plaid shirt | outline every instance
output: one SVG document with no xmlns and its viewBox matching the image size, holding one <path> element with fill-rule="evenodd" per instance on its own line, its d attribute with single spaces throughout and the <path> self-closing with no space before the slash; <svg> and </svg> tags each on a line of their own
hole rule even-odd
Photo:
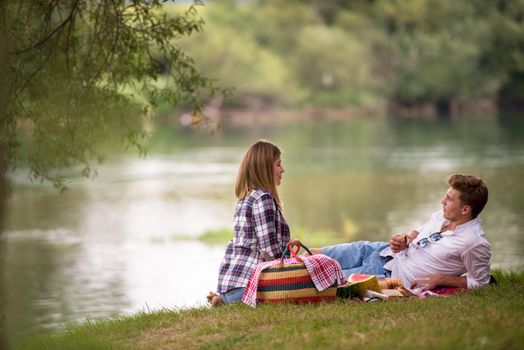
<svg viewBox="0 0 524 350">
<path fill-rule="evenodd" d="M 272 196 L 267 190 L 259 189 L 250 193 L 245 199 L 239 201 L 235 210 L 233 239 L 228 243 L 225 254 L 220 267 L 217 292 L 224 293 L 234 288 L 246 287 L 253 271 L 258 263 L 280 258 L 286 245 L 290 239 L 290 230 L 284 218 L 278 209 Z"/>
</svg>

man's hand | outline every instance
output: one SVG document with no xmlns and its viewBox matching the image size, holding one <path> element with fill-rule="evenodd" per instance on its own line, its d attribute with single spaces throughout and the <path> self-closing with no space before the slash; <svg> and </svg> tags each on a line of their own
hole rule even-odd
<svg viewBox="0 0 524 350">
<path fill-rule="evenodd" d="M 400 234 L 395 234 L 391 236 L 389 241 L 391 250 L 395 253 L 397 253 L 405 249 L 407 246 L 404 240 L 404 235 Z"/>
<path fill-rule="evenodd" d="M 413 289 L 418 288 L 422 288 L 422 290 L 431 290 L 441 285 L 441 275 L 437 274 L 433 274 L 426 277 L 417 278 L 411 285 L 410 288 Z"/>
<path fill-rule="evenodd" d="M 418 231 L 411 231 L 411 232 L 403 234 L 395 234 L 391 236 L 389 241 L 391 250 L 395 253 L 397 253 L 405 249 L 409 246 L 409 243 L 415 239 L 418 235 Z"/>
<path fill-rule="evenodd" d="M 431 290 L 437 287 L 447 287 L 460 288 L 467 289 L 467 280 L 465 276 L 451 276 L 440 274 L 433 274 L 428 276 L 416 279 L 411 285 L 410 289 L 419 288 L 423 288 L 423 290 Z"/>
</svg>

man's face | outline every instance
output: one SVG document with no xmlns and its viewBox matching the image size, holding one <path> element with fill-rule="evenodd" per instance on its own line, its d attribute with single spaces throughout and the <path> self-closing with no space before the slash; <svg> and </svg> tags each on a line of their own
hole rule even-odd
<svg viewBox="0 0 524 350">
<path fill-rule="evenodd" d="M 445 197 L 440 201 L 443 206 L 443 214 L 444 218 L 448 220 L 455 221 L 460 219 L 464 217 L 467 212 L 465 206 L 461 201 L 459 197 L 460 197 L 460 192 L 450 187 L 447 191 Z"/>
</svg>

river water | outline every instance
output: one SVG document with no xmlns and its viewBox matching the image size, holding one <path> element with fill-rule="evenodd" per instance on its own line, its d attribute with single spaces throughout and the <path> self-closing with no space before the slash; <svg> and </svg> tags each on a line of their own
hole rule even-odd
<svg viewBox="0 0 524 350">
<path fill-rule="evenodd" d="M 73 178 L 66 193 L 60 194 L 47 184 L 31 184 L 22 169 L 11 175 L 13 194 L 9 201 L 4 236 L 6 241 L 7 321 L 10 338 L 17 340 L 47 329 L 63 329 L 67 324 L 164 308 L 170 309 L 203 306 L 207 291 L 215 289 L 218 268 L 224 249 L 223 244 L 208 244 L 198 239 L 206 230 L 231 229 L 235 201 L 233 190 L 238 163 L 249 144 L 260 137 L 271 139 L 282 148 L 285 172 L 281 189 L 285 216 L 293 232 L 300 234 L 305 242 L 318 242 L 321 235 L 332 237 L 335 242 L 358 240 L 385 240 L 392 233 L 408 230 L 424 222 L 432 212 L 440 208 L 439 202 L 446 189 L 445 176 L 453 172 L 472 173 L 485 178 L 490 190 L 489 202 L 481 217 L 493 250 L 492 266 L 503 268 L 522 268 L 524 264 L 524 143 L 522 123 L 516 118 L 476 118 L 443 123 L 427 121 L 355 120 L 340 122 L 303 123 L 299 125 L 243 130 L 224 130 L 213 136 L 172 128 L 159 128 L 153 135 L 148 156 L 143 158 L 130 154 L 113 154 L 98 168 L 99 174 L 94 180 Z"/>
</svg>

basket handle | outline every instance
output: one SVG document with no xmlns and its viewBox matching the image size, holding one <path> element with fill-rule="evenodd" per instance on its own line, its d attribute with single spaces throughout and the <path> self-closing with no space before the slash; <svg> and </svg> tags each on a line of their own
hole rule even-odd
<svg viewBox="0 0 524 350">
<path fill-rule="evenodd" d="M 298 257 L 297 255 L 301 248 L 305 248 L 304 249 L 309 255 L 313 255 L 309 248 L 302 243 L 303 242 L 298 241 L 298 245 L 297 246 L 293 246 L 289 243 L 287 244 L 285 249 L 282 255 L 282 259 L 288 256 L 293 257 Z M 292 248 L 295 247 L 295 249 Z"/>
</svg>

